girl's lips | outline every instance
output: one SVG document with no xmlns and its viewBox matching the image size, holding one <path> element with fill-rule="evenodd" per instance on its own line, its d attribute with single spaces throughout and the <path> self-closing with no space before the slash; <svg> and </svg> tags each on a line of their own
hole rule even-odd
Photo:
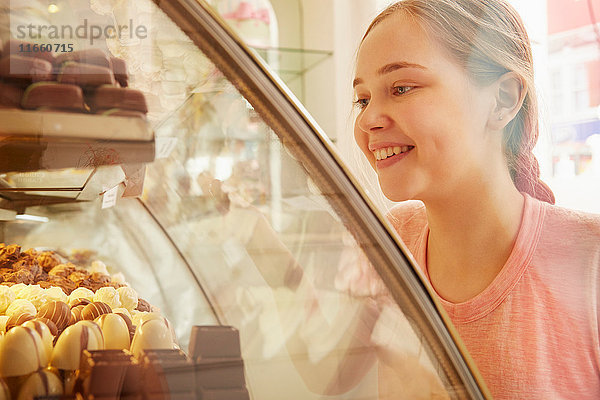
<svg viewBox="0 0 600 400">
<path fill-rule="evenodd" d="M 377 169 L 380 169 L 388 167 L 400 161 L 411 153 L 414 148 L 415 147 L 411 148 L 407 151 L 402 153 L 387 157 L 386 159 L 380 160 L 376 160 L 376 165 Z"/>
</svg>

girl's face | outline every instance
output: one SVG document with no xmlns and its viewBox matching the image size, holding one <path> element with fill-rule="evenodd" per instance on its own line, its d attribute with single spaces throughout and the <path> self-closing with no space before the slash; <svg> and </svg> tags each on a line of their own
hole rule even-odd
<svg viewBox="0 0 600 400">
<path fill-rule="evenodd" d="M 359 48 L 356 75 L 354 82 L 356 105 L 360 110 L 355 122 L 354 132 L 355 140 L 378 175 L 379 183 L 386 197 L 394 201 L 417 199 L 425 201 L 442 198 L 447 199 L 454 194 L 467 194 L 485 179 L 486 168 L 491 160 L 497 160 L 502 147 L 499 133 L 490 134 L 487 123 L 495 104 L 492 86 L 480 87 L 471 82 L 466 73 L 415 20 L 398 12 L 376 25 Z"/>
</svg>

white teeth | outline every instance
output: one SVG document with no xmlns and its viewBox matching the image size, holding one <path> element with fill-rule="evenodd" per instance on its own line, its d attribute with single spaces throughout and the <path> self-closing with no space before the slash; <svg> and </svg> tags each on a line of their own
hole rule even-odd
<svg viewBox="0 0 600 400">
<path fill-rule="evenodd" d="M 376 160 L 382 160 L 394 155 L 406 152 L 409 150 L 410 146 L 393 146 L 395 147 L 390 147 L 377 149 L 373 151 L 374 157 L 375 155 Z"/>
</svg>

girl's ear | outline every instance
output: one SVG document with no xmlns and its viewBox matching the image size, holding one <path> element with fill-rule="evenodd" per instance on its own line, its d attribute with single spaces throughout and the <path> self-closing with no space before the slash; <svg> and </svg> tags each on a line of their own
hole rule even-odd
<svg viewBox="0 0 600 400">
<path fill-rule="evenodd" d="M 502 130 L 517 114 L 520 110 L 527 92 L 527 88 L 524 82 L 520 76 L 513 72 L 507 72 L 500 77 L 497 81 L 492 84 L 495 98 L 495 106 L 490 114 L 488 122 L 488 126 L 494 130 Z"/>
</svg>

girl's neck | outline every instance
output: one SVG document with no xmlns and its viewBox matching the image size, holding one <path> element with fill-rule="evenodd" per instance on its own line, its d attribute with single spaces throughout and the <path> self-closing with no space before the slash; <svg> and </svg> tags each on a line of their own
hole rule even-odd
<svg viewBox="0 0 600 400">
<path fill-rule="evenodd" d="M 425 201 L 430 232 L 427 247 L 427 267 L 431 282 L 442 298 L 454 302 L 462 302 L 474 297 L 486 288 L 502 269 L 512 250 L 520 227 L 524 205 L 524 199 L 509 179 L 508 183 L 505 178 L 490 185 L 481 184 L 468 190 L 461 190 L 459 196 L 451 196 L 452 201 Z"/>
</svg>

